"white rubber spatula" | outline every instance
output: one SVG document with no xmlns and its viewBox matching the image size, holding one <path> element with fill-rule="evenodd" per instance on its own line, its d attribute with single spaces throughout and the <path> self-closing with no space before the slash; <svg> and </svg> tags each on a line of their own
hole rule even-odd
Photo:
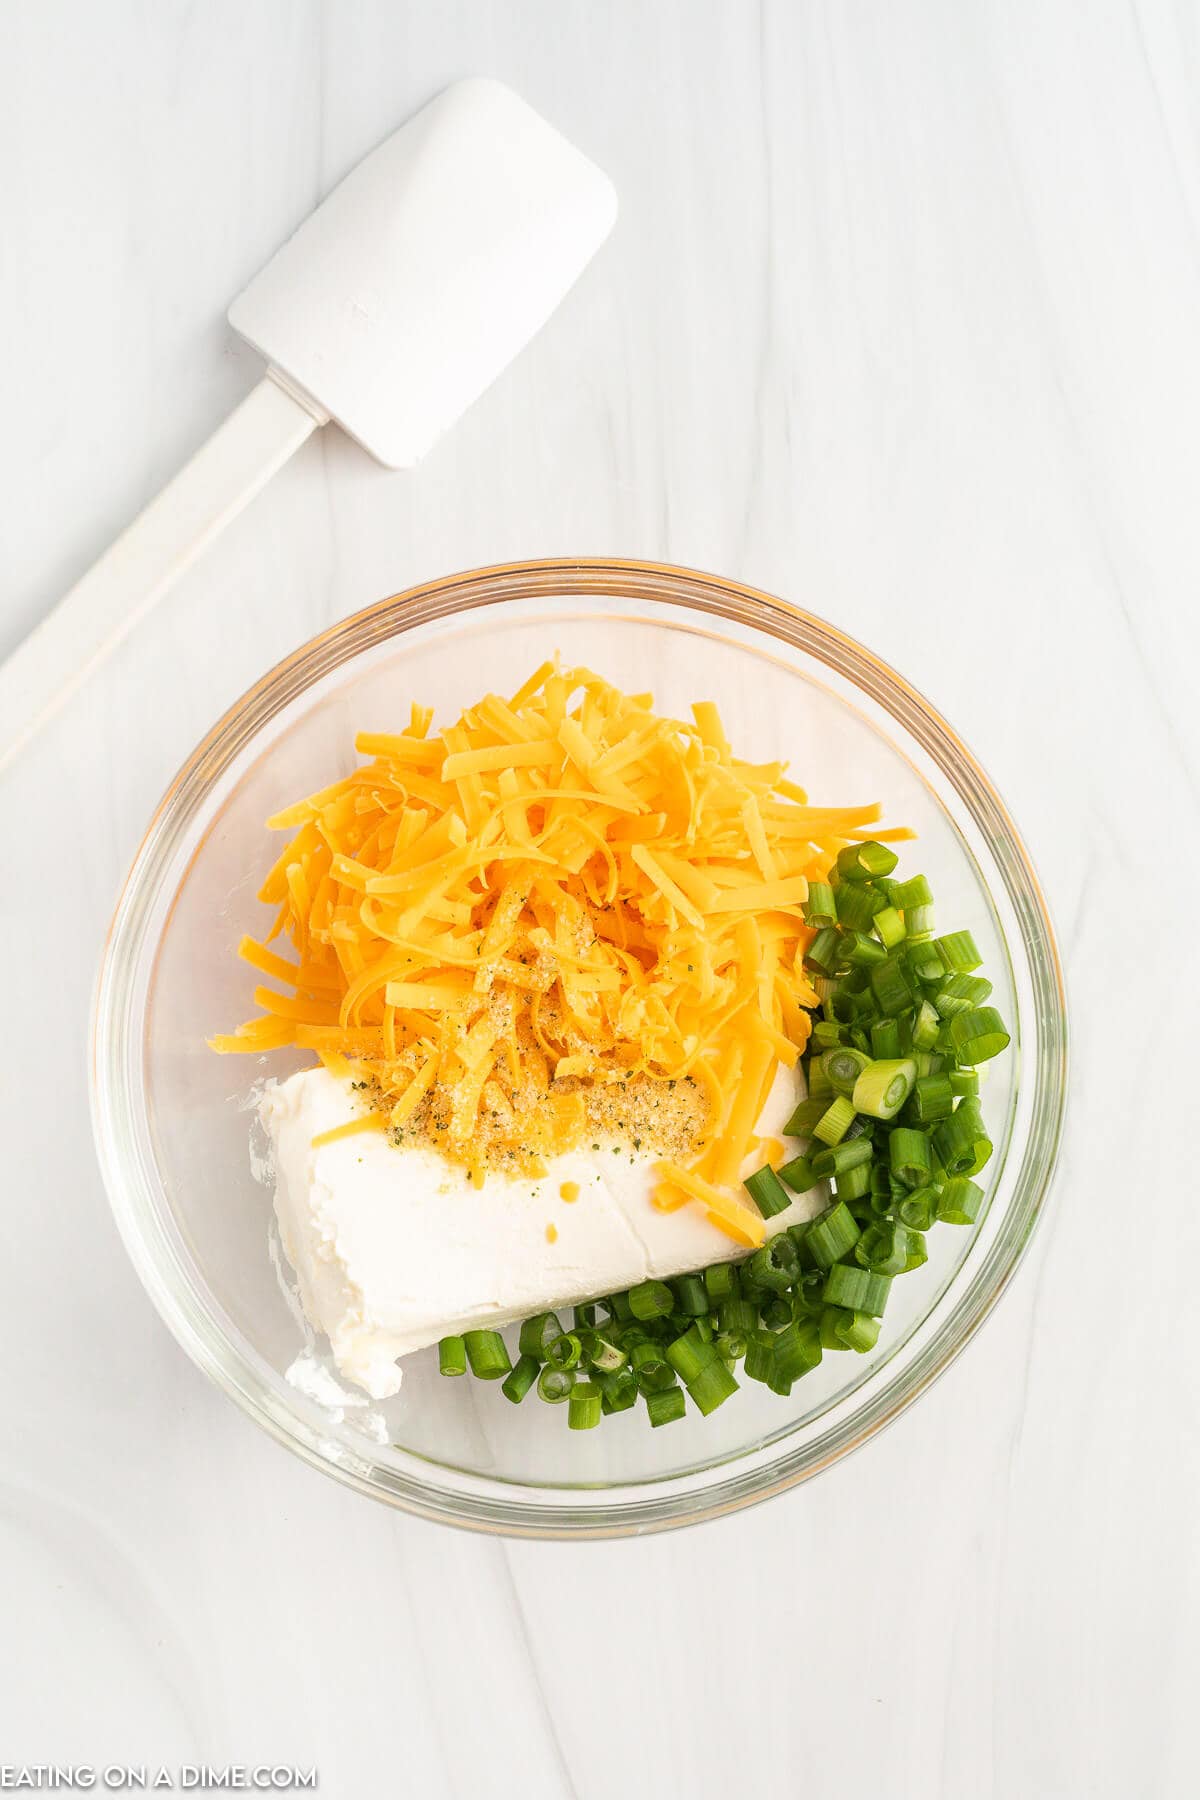
<svg viewBox="0 0 1200 1800">
<path fill-rule="evenodd" d="M 447 89 L 353 170 L 232 304 L 229 322 L 268 359 L 268 373 L 216 433 L 0 669 L 0 768 L 313 432 L 332 419 L 388 468 L 409 467 L 460 416 L 540 329 L 606 237 L 616 219 L 616 195 L 608 178 L 507 87 L 491 80 L 471 79 Z"/>
</svg>

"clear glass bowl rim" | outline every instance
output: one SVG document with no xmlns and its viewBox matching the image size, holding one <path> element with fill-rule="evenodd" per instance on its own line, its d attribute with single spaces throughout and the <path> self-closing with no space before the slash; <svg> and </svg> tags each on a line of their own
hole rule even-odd
<svg viewBox="0 0 1200 1800">
<path fill-rule="evenodd" d="M 536 1538 L 597 1538 L 644 1534 L 725 1515 L 810 1479 L 862 1444 L 906 1410 L 957 1357 L 1006 1289 L 1040 1217 L 1060 1150 L 1067 1091 L 1067 1013 L 1062 965 L 1043 890 L 1021 836 L 998 793 L 967 746 L 928 701 L 884 661 L 839 629 L 789 602 L 728 578 L 656 562 L 599 557 L 544 559 L 489 566 L 444 577 L 391 596 L 335 624 L 283 659 L 231 707 L 193 751 L 163 796 L 131 865 L 107 935 L 96 986 L 90 1060 L 93 1125 L 102 1172 L 118 1228 L 139 1276 L 164 1320 L 193 1361 L 274 1438 L 306 1461 L 357 1490 L 419 1516 L 484 1532 Z M 202 797 L 267 722 L 323 677 L 364 650 L 430 621 L 512 600 L 591 594 L 670 604 L 758 629 L 826 665 L 875 701 L 922 746 L 969 810 L 1002 871 L 1017 918 L 1034 998 L 1038 1059 L 1022 1077 L 1035 1083 L 1030 1135 L 999 1239 L 921 1354 L 850 1417 L 794 1446 L 783 1439 L 776 1458 L 739 1474 L 736 1460 L 691 1492 L 626 1489 L 632 1500 L 556 1503 L 550 1489 L 472 1496 L 373 1465 L 366 1446 L 358 1459 L 332 1453 L 330 1439 L 287 1408 L 208 1310 L 185 1276 L 157 1213 L 164 1199 L 131 1152 L 135 1098 L 125 1077 L 128 1027 L 137 1013 L 135 970 L 156 885 L 173 862 Z"/>
</svg>

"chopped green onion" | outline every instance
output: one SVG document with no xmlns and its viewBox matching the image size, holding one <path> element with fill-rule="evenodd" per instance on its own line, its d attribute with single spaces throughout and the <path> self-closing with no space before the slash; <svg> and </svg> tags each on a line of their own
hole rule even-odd
<svg viewBox="0 0 1200 1800">
<path fill-rule="evenodd" d="M 508 1373 L 512 1366 L 504 1341 L 499 1332 L 487 1330 L 475 1330 L 464 1333 L 463 1339 L 472 1374 L 478 1379 L 488 1380 L 499 1379 Z"/>
<path fill-rule="evenodd" d="M 945 1183 L 937 1204 L 937 1216 L 939 1220 L 954 1224 L 971 1224 L 976 1221 L 984 1196 L 983 1189 L 966 1177 L 954 1177 Z"/>
<path fill-rule="evenodd" d="M 942 1074 L 931 1074 L 924 1076 L 919 1076 L 914 1086 L 911 1102 L 913 1114 L 922 1123 L 934 1122 L 950 1116 L 954 1108 L 954 1092 L 950 1077 Z"/>
<path fill-rule="evenodd" d="M 885 1120 L 893 1118 L 908 1097 L 916 1077 L 915 1063 L 910 1059 L 882 1059 L 869 1064 L 859 1077 L 854 1089 L 853 1100 L 854 1111 Z"/>
<path fill-rule="evenodd" d="M 467 1358 L 465 1345 L 462 1336 L 448 1336 L 439 1341 L 439 1365 L 440 1373 L 445 1376 L 456 1376 L 465 1374 L 467 1369 Z"/>
<path fill-rule="evenodd" d="M 955 1053 L 960 1062 L 972 1067 L 992 1058 L 1007 1048 L 1011 1040 L 999 1014 L 993 1007 L 983 1007 L 956 1014 L 951 1021 L 951 1038 Z"/>
<path fill-rule="evenodd" d="M 838 853 L 836 866 L 842 879 L 848 882 L 863 881 L 892 874 L 898 863 L 897 854 L 887 846 L 876 841 L 870 841 L 848 846 Z"/>
<path fill-rule="evenodd" d="M 670 1283 L 678 1310 L 690 1316 L 697 1317 L 704 1315 L 709 1311 L 709 1301 L 706 1287 L 702 1275 L 692 1273 L 675 1278 Z"/>
<path fill-rule="evenodd" d="M 912 1042 L 915 1049 L 924 1052 L 931 1051 L 936 1043 L 940 1021 L 938 1012 L 933 1004 L 922 999 L 911 1027 Z"/>
<path fill-rule="evenodd" d="M 812 1135 L 828 1146 L 836 1145 L 843 1138 L 854 1118 L 856 1107 L 845 1095 L 839 1095 L 831 1103 L 813 1128 Z"/>
<path fill-rule="evenodd" d="M 826 1305 L 822 1308 L 818 1324 L 820 1342 L 824 1350 L 845 1351 L 848 1347 L 843 1334 L 847 1323 L 852 1315 L 848 1310 L 838 1307 Z"/>
<path fill-rule="evenodd" d="M 905 1226 L 919 1232 L 927 1231 L 936 1219 L 939 1195 L 936 1188 L 932 1185 L 919 1188 L 897 1203 L 897 1216 Z"/>
<path fill-rule="evenodd" d="M 664 1281 L 648 1280 L 629 1290 L 628 1301 L 633 1317 L 643 1321 L 665 1316 L 672 1310 L 674 1303 L 672 1292 Z"/>
<path fill-rule="evenodd" d="M 837 1173 L 834 1179 L 834 1195 L 839 1200 L 850 1202 L 864 1199 L 870 1193 L 870 1164 L 862 1163 Z"/>
<path fill-rule="evenodd" d="M 519 1350 L 522 1356 L 531 1356 L 545 1361 L 547 1346 L 562 1334 L 562 1327 L 555 1312 L 546 1311 L 528 1318 L 521 1325 L 519 1339 Z"/>
<path fill-rule="evenodd" d="M 872 1054 L 876 1060 L 893 1060 L 899 1058 L 901 1050 L 900 1030 L 898 1020 L 886 1018 L 871 1025 L 870 1038 Z"/>
<path fill-rule="evenodd" d="M 747 1333 L 752 1332 L 758 1326 L 758 1308 L 754 1301 L 738 1294 L 721 1301 L 718 1313 L 719 1324 L 722 1332 Z"/>
<path fill-rule="evenodd" d="M 839 980 L 818 974 L 813 980 L 812 985 L 824 1010 L 827 1019 L 832 1016 L 833 1003 L 841 984 Z"/>
<path fill-rule="evenodd" d="M 983 1168 L 991 1155 L 992 1145 L 986 1134 L 976 1099 L 968 1098 L 961 1101 L 954 1113 L 935 1128 L 933 1136 L 933 1148 L 949 1176 L 973 1176 Z"/>
<path fill-rule="evenodd" d="M 833 925 L 837 919 L 833 889 L 826 882 L 814 881 L 808 884 L 808 896 L 802 907 L 803 916 L 806 924 L 815 929 Z"/>
<path fill-rule="evenodd" d="M 632 1345 L 630 1352 L 630 1367 L 640 1384 L 648 1384 L 652 1387 L 671 1384 L 674 1378 L 660 1345 L 651 1339 Z"/>
<path fill-rule="evenodd" d="M 807 1246 L 807 1239 L 812 1220 L 805 1220 L 799 1223 L 786 1228 L 787 1234 L 792 1242 L 797 1254 L 798 1266 L 802 1268 L 812 1265 Z"/>
<path fill-rule="evenodd" d="M 545 1360 L 549 1365 L 559 1369 L 571 1369 L 578 1366 L 582 1355 L 582 1341 L 576 1333 L 562 1333 L 547 1345 L 544 1352 Z"/>
<path fill-rule="evenodd" d="M 764 1326 L 776 1331 L 791 1321 L 792 1307 L 786 1292 L 768 1294 L 761 1304 L 761 1321 Z"/>
<path fill-rule="evenodd" d="M 953 1069 L 948 1072 L 948 1079 L 954 1096 L 974 1098 L 979 1094 L 979 1075 L 974 1069 Z"/>
<path fill-rule="evenodd" d="M 793 1310 L 796 1317 L 806 1316 L 820 1311 L 822 1303 L 820 1297 L 824 1279 L 823 1272 L 817 1269 L 808 1269 L 802 1273 L 794 1291 Z"/>
<path fill-rule="evenodd" d="M 945 976 L 938 983 L 937 994 L 964 1000 L 974 1007 L 981 1006 L 991 997 L 992 983 L 984 977 L 962 973 L 953 973 Z"/>
<path fill-rule="evenodd" d="M 866 1230 L 855 1247 L 854 1256 L 859 1265 L 867 1268 L 874 1273 L 891 1277 L 905 1272 L 912 1247 L 910 1233 L 904 1225 L 890 1220 L 876 1223 Z"/>
<path fill-rule="evenodd" d="M 844 1202 L 838 1201 L 812 1221 L 805 1239 L 807 1252 L 817 1267 L 827 1270 L 852 1249 L 860 1234 L 858 1225 Z"/>
<path fill-rule="evenodd" d="M 886 899 L 871 885 L 848 885 L 839 888 L 836 898 L 838 924 L 845 934 L 869 932 L 876 914 L 886 907 Z M 840 946 L 844 957 L 849 948 L 844 935 Z"/>
<path fill-rule="evenodd" d="M 925 1263 L 928 1259 L 925 1236 L 921 1230 L 908 1230 L 908 1252 L 904 1266 L 904 1272 L 911 1272 Z"/>
<path fill-rule="evenodd" d="M 954 932 L 934 939 L 934 946 L 947 970 L 958 973 L 970 973 L 981 965 L 982 958 L 969 931 L 963 930 Z"/>
<path fill-rule="evenodd" d="M 906 938 L 906 927 L 904 919 L 893 904 L 883 908 L 874 915 L 873 928 L 885 949 L 889 950 L 898 946 Z"/>
<path fill-rule="evenodd" d="M 845 1046 L 825 1051 L 821 1058 L 821 1064 L 834 1091 L 839 1094 L 851 1095 L 859 1075 L 871 1059 L 857 1050 Z"/>
<path fill-rule="evenodd" d="M 805 954 L 804 961 L 806 966 L 831 977 L 836 971 L 840 962 L 840 941 L 838 932 L 833 926 L 820 929 Z"/>
<path fill-rule="evenodd" d="M 773 1293 L 783 1293 L 792 1285 L 798 1273 L 799 1265 L 796 1249 L 787 1233 L 782 1231 L 753 1253 L 746 1264 L 747 1277 L 753 1285 Z"/>
<path fill-rule="evenodd" d="M 748 1339 L 746 1333 L 739 1331 L 723 1331 L 719 1333 L 715 1343 L 718 1355 L 725 1361 L 739 1361 L 745 1356 Z"/>
<path fill-rule="evenodd" d="M 891 897 L 892 903 L 906 913 L 913 907 L 931 906 L 934 898 L 927 878 L 923 875 L 917 875 L 894 885 Z"/>
<path fill-rule="evenodd" d="M 810 1096 L 798 1104 L 783 1127 L 783 1135 L 791 1137 L 808 1137 L 825 1112 L 828 1102 L 826 1098 L 814 1096 L 810 1092 Z M 810 1090 L 812 1085 L 810 1073 Z M 820 1068 L 819 1062 L 815 1067 Z"/>
<path fill-rule="evenodd" d="M 823 1019 L 818 1019 L 812 1024 L 810 1036 L 810 1046 L 822 1050 L 839 1046 L 842 1041 L 845 1028 L 835 1021 Z"/>
<path fill-rule="evenodd" d="M 805 1105 L 814 1106 L 823 1100 L 826 1104 L 833 1093 L 832 1085 L 819 1059 L 810 1059 L 807 1072 L 808 1092 L 807 1102 L 800 1102 L 796 1110 L 798 1113 Z"/>
<path fill-rule="evenodd" d="M 939 1037 L 942 1023 L 951 1019 L 956 1014 L 970 1010 L 974 1003 L 973 998 L 957 993 L 952 983 L 958 980 L 970 980 L 970 977 L 954 978 L 948 977 L 941 982 L 933 993 L 932 1003 L 939 1020 Z"/>
<path fill-rule="evenodd" d="M 821 1179 L 838 1177 L 857 1167 L 870 1164 L 874 1155 L 874 1149 L 870 1140 L 863 1135 L 858 1135 L 816 1152 L 810 1159 L 814 1173 Z"/>
<path fill-rule="evenodd" d="M 877 1316 L 883 1314 L 891 1285 L 891 1278 L 874 1272 L 839 1262 L 829 1270 L 823 1291 L 823 1297 L 827 1304 L 844 1307 L 852 1311 L 860 1311 Z"/>
<path fill-rule="evenodd" d="M 896 1223 L 892 1218 L 880 1219 L 872 1218 L 868 1223 L 864 1218 L 862 1233 L 853 1250 L 853 1262 L 862 1268 L 873 1269 L 879 1264 L 892 1260 L 896 1246 Z"/>
<path fill-rule="evenodd" d="M 834 1012 L 844 1031 L 852 1037 L 855 1030 L 860 1030 L 878 1015 L 878 1009 L 870 989 L 870 971 L 867 967 L 851 966 L 835 999 Z"/>
<path fill-rule="evenodd" d="M 686 1410 L 686 1400 L 683 1390 L 676 1385 L 666 1389 L 646 1394 L 645 1398 L 651 1426 L 656 1428 L 683 1417 Z"/>
<path fill-rule="evenodd" d="M 689 1395 L 702 1415 L 707 1416 L 738 1390 L 738 1382 L 719 1357 L 715 1358 L 700 1369 L 694 1377 L 686 1383 Z"/>
<path fill-rule="evenodd" d="M 889 1160 L 891 1171 L 910 1189 L 917 1189 L 928 1180 L 931 1169 L 930 1144 L 924 1133 L 905 1127 L 897 1127 L 892 1131 L 889 1141 Z"/>
<path fill-rule="evenodd" d="M 541 1369 L 537 1382 L 537 1387 L 540 1398 L 549 1404 L 558 1404 L 567 1400 L 575 1384 L 576 1376 L 573 1370 L 556 1368 L 547 1364 Z"/>
<path fill-rule="evenodd" d="M 636 1404 L 640 1391 L 637 1383 L 627 1366 L 611 1373 L 597 1372 L 595 1379 L 596 1385 L 600 1387 L 602 1395 L 602 1408 L 606 1415 L 629 1409 Z"/>
<path fill-rule="evenodd" d="M 537 1381 L 540 1373 L 540 1365 L 536 1357 L 522 1354 L 502 1384 L 501 1391 L 513 1404 L 519 1404 Z"/>
<path fill-rule="evenodd" d="M 584 1355 L 593 1370 L 611 1373 L 624 1365 L 628 1359 L 626 1351 L 602 1331 L 593 1329 L 584 1340 Z"/>
<path fill-rule="evenodd" d="M 704 1270 L 704 1282 L 710 1306 L 736 1294 L 738 1290 L 738 1277 L 734 1264 L 730 1262 L 722 1262 L 711 1265 Z"/>
<path fill-rule="evenodd" d="M 690 1383 L 707 1365 L 720 1359 L 714 1346 L 689 1331 L 667 1345 L 665 1351 L 667 1361 L 685 1383 Z"/>
<path fill-rule="evenodd" d="M 775 1171 L 767 1164 L 745 1179 L 744 1186 L 751 1196 L 764 1219 L 772 1217 L 788 1208 L 792 1203 L 792 1196 L 783 1185 Z"/>
<path fill-rule="evenodd" d="M 834 1322 L 833 1329 L 845 1347 L 863 1354 L 873 1348 L 878 1339 L 880 1324 L 878 1319 L 864 1312 L 850 1311 L 844 1320 L 839 1319 Z"/>
<path fill-rule="evenodd" d="M 796 1193 L 805 1193 L 815 1186 L 820 1178 L 814 1173 L 809 1157 L 801 1155 L 782 1165 L 778 1171 L 780 1178 Z"/>
<path fill-rule="evenodd" d="M 599 1426 L 602 1414 L 602 1390 L 594 1383 L 584 1381 L 576 1384 L 569 1395 L 568 1414 L 568 1428 L 572 1430 L 586 1430 Z"/>
<path fill-rule="evenodd" d="M 871 986 L 874 997 L 881 1012 L 888 1017 L 897 1017 L 908 1012 L 913 1004 L 913 995 L 905 970 L 903 962 L 898 955 L 892 955 L 871 970 Z"/>
<path fill-rule="evenodd" d="M 775 1335 L 768 1331 L 755 1329 L 748 1336 L 747 1348 L 743 1368 L 747 1378 L 762 1382 L 769 1383 L 774 1363 Z"/>
<path fill-rule="evenodd" d="M 790 1383 L 800 1378 L 821 1361 L 821 1348 L 819 1330 L 808 1320 L 791 1322 L 776 1335 L 774 1347 L 774 1375 L 779 1379 Z"/>
<path fill-rule="evenodd" d="M 910 943 L 929 938 L 932 934 L 934 923 L 934 909 L 932 904 L 911 906 L 905 909 L 905 918 L 908 939 Z M 942 971 L 942 965 L 935 951 L 934 958 L 938 971 Z"/>
</svg>

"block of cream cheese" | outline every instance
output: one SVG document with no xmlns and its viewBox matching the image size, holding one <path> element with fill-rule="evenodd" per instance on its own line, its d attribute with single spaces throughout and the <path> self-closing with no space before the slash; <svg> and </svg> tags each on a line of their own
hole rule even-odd
<svg viewBox="0 0 1200 1800">
<path fill-rule="evenodd" d="M 402 1380 L 395 1360 L 452 1333 L 488 1327 L 746 1254 L 693 1203 L 669 1214 L 653 1208 L 654 1159 L 613 1141 L 556 1158 L 540 1181 L 490 1176 L 476 1189 L 463 1169 L 424 1147 L 395 1147 L 378 1132 L 362 1132 L 314 1147 L 313 1138 L 355 1117 L 363 1108 L 350 1087 L 321 1068 L 303 1072 L 267 1090 L 259 1110 L 272 1142 L 279 1228 L 309 1322 L 328 1337 L 339 1372 L 378 1399 L 396 1393 Z M 780 1069 L 758 1126 L 762 1136 L 778 1135 L 802 1091 L 800 1076 Z M 766 1223 L 768 1235 L 812 1214 L 822 1201 L 812 1193 Z"/>
</svg>

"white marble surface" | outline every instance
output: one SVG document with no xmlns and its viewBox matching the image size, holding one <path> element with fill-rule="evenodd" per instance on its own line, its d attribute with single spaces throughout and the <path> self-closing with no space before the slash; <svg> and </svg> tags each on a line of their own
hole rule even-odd
<svg viewBox="0 0 1200 1800">
<path fill-rule="evenodd" d="M 656 1794 L 1126 1800 L 1195 1794 L 1200 1460 L 1195 1288 L 1200 1242 L 1194 1178 L 1200 589 L 1200 16 L 1192 0 L 763 0 L 343 0 L 2 1 L 0 99 L 3 390 L 0 647 L 15 642 L 248 388 L 256 369 L 222 326 L 227 301 L 343 170 L 449 78 L 486 71 L 511 81 L 615 175 L 624 215 L 604 258 L 536 344 L 414 476 L 388 476 L 334 435 L 311 445 L 0 784 L 5 971 L 0 1063 L 6 1425 L 0 1457 L 0 1761 L 315 1761 L 329 1800 Z M 481 1541 L 374 1509 L 280 1453 L 191 1368 L 145 1300 L 110 1224 L 86 1124 L 84 1034 L 93 966 L 114 891 L 156 797 L 202 730 L 268 663 L 330 620 L 426 575 L 523 554 L 608 551 L 705 565 L 793 596 L 874 644 L 960 724 L 1021 820 L 1057 911 L 1072 987 L 1076 1080 L 1067 1154 L 1047 1221 L 1014 1289 L 966 1356 L 899 1427 L 809 1488 L 727 1522 L 652 1541 L 571 1547 Z"/>
</svg>

